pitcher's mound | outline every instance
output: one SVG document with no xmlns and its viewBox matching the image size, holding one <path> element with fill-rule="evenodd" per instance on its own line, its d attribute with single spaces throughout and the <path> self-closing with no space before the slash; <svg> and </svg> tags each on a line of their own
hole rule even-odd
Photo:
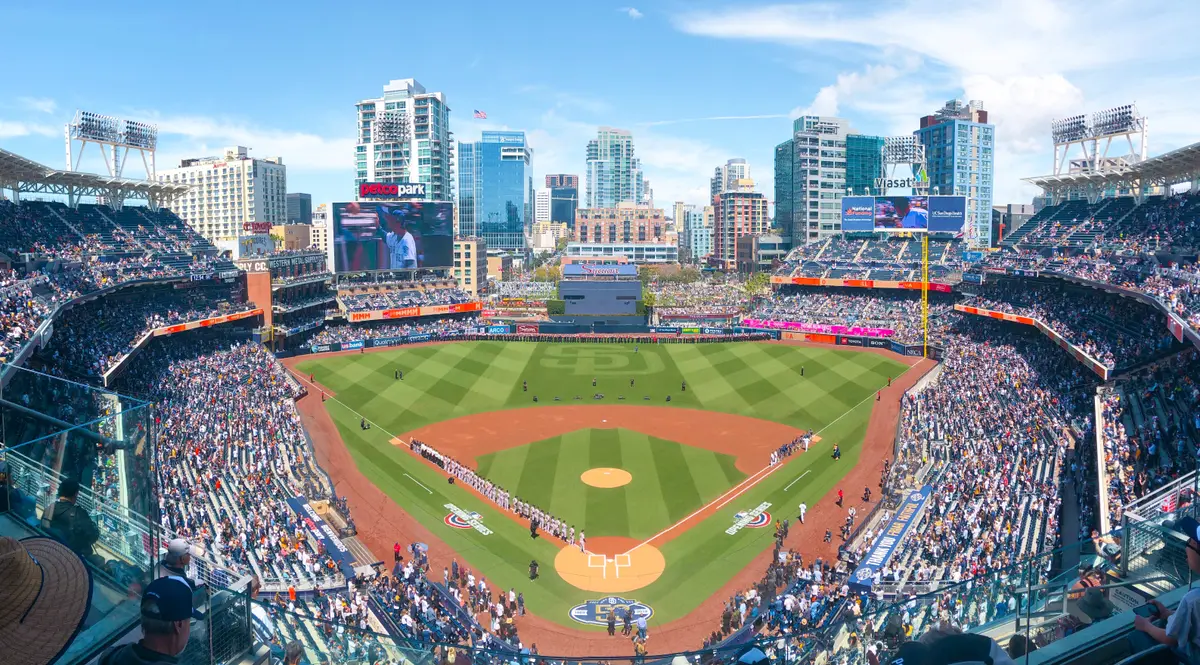
<svg viewBox="0 0 1200 665">
<path fill-rule="evenodd" d="M 567 546 L 561 549 L 555 558 L 555 569 L 563 580 L 580 589 L 608 594 L 632 591 L 649 585 L 658 579 L 665 568 L 665 559 L 659 550 L 651 545 L 644 544 L 624 554 L 611 555 L 582 552 L 577 547 Z"/>
<path fill-rule="evenodd" d="M 622 486 L 628 484 L 632 479 L 631 474 L 623 469 L 611 468 L 595 468 L 585 471 L 581 476 L 581 481 L 590 486 L 601 488 L 613 488 Z"/>
</svg>

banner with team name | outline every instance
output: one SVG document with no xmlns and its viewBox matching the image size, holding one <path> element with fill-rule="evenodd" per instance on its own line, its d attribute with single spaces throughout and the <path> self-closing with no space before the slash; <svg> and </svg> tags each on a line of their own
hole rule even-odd
<svg viewBox="0 0 1200 665">
<path fill-rule="evenodd" d="M 286 499 L 289 507 L 296 513 L 312 536 L 318 540 L 324 547 L 325 552 L 334 559 L 347 580 L 353 579 L 355 575 L 353 563 L 354 557 L 342 542 L 333 528 L 322 518 L 321 518 L 303 496 Z"/>
<path fill-rule="evenodd" d="M 861 561 L 859 566 L 852 575 L 852 583 L 866 587 L 872 586 L 874 577 L 887 563 L 903 542 L 910 529 L 916 524 L 933 489 L 931 485 L 925 485 L 919 490 L 913 491 L 908 494 L 886 527 L 877 538 Z"/>
</svg>

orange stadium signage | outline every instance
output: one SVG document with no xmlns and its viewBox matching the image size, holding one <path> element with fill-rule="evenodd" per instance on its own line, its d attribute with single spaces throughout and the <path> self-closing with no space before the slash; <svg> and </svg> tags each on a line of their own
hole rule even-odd
<svg viewBox="0 0 1200 665">
<path fill-rule="evenodd" d="M 874 280 L 800 277 L 771 276 L 771 284 L 810 286 L 839 287 L 874 288 L 916 290 L 922 289 L 922 282 L 914 281 Z M 950 292 L 952 287 L 948 284 L 929 282 L 929 290 L 939 292 Z"/>
<path fill-rule="evenodd" d="M 479 312 L 483 310 L 482 302 L 474 302 L 416 307 L 412 307 L 362 312 L 349 312 L 349 321 L 354 322 L 381 320 L 389 320 L 437 315 L 472 312 Z"/>
<path fill-rule="evenodd" d="M 153 336 L 161 336 L 174 334 L 189 330 L 213 326 L 261 315 L 265 312 L 260 308 L 199 320 L 157 328 L 152 331 Z"/>
</svg>

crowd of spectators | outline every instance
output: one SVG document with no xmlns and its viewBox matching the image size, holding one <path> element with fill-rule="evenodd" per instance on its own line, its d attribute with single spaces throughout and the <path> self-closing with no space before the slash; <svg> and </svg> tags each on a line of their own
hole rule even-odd
<svg viewBox="0 0 1200 665">
<path fill-rule="evenodd" d="M 475 298 L 458 288 L 445 288 L 443 289 L 386 291 L 340 296 L 341 300 L 349 311 L 365 311 L 453 304 L 469 302 Z"/>
<path fill-rule="evenodd" d="M 501 298 L 525 299 L 538 301 L 555 298 L 557 293 L 557 283 L 548 281 L 500 281 L 496 283 L 493 293 Z"/>
<path fill-rule="evenodd" d="M 248 308 L 243 292 L 222 284 L 192 289 L 145 287 L 84 303 L 67 310 L 58 317 L 50 344 L 41 353 L 53 362 L 77 373 L 100 377 L 132 350 L 136 342 L 145 334 L 156 328 L 201 319 Z"/>
<path fill-rule="evenodd" d="M 386 323 L 371 325 L 350 325 L 328 326 L 319 331 L 309 340 L 311 344 L 318 345 L 387 338 L 402 338 L 410 335 L 429 334 L 436 336 L 458 334 L 463 334 L 479 326 L 479 320 L 476 316 L 464 318 L 445 318 L 435 319 L 425 318 L 404 323 Z"/>
<path fill-rule="evenodd" d="M 995 279 L 973 288 L 977 296 L 969 304 L 985 308 L 1037 319 L 1110 369 L 1115 367 L 1119 359 L 1123 366 L 1128 366 L 1170 347 L 1172 342 L 1162 314 L 1148 305 L 1091 289 L 1067 288 L 1060 283 L 1034 282 L 1027 279 Z"/>
<path fill-rule="evenodd" d="M 656 281 L 649 284 L 649 290 L 653 294 L 655 310 L 660 315 L 675 318 L 694 315 L 709 318 L 738 316 L 751 307 L 756 299 L 754 294 L 749 293 L 744 285 L 734 281 L 700 281 L 688 283 Z"/>
<path fill-rule="evenodd" d="M 895 331 L 894 337 L 899 341 L 917 342 L 922 336 L 920 294 L 909 291 L 877 290 L 853 288 L 787 287 L 774 297 L 762 301 L 748 314 L 747 318 L 806 323 L 891 329 Z M 930 317 L 937 320 L 952 309 L 950 300 L 935 293 L 930 295 Z"/>
<path fill-rule="evenodd" d="M 256 343 L 240 343 L 191 335 L 160 340 L 138 355 L 116 388 L 152 399 L 157 405 L 157 439 L 155 469 L 160 490 L 159 507 L 163 527 L 198 544 L 209 560 L 244 574 L 255 574 L 269 586 L 302 588 L 343 586 L 346 580 L 320 542 L 313 542 L 303 521 L 288 505 L 285 498 L 331 496 L 331 486 L 317 466 L 293 403 L 302 390 L 267 349 Z"/>
<path fill-rule="evenodd" d="M 1109 511 L 1109 526 L 1118 525 L 1127 505 L 1186 473 L 1195 471 L 1200 454 L 1200 401 L 1200 356 L 1193 349 L 1126 378 L 1117 385 L 1101 393 L 1102 438 Z"/>
</svg>

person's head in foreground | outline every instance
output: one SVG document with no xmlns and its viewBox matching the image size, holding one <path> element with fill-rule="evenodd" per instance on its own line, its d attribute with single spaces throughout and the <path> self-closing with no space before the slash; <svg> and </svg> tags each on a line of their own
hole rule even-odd
<svg viewBox="0 0 1200 665">
<path fill-rule="evenodd" d="M 0 658 L 6 665 L 33 665 L 53 662 L 61 655 L 78 632 L 88 612 L 91 593 L 91 574 L 81 558 L 64 545 L 50 538 L 29 538 L 21 540 L 3 536 L 0 540 L 0 613 L 0 643 L 3 647 L 3 654 Z"/>
</svg>

